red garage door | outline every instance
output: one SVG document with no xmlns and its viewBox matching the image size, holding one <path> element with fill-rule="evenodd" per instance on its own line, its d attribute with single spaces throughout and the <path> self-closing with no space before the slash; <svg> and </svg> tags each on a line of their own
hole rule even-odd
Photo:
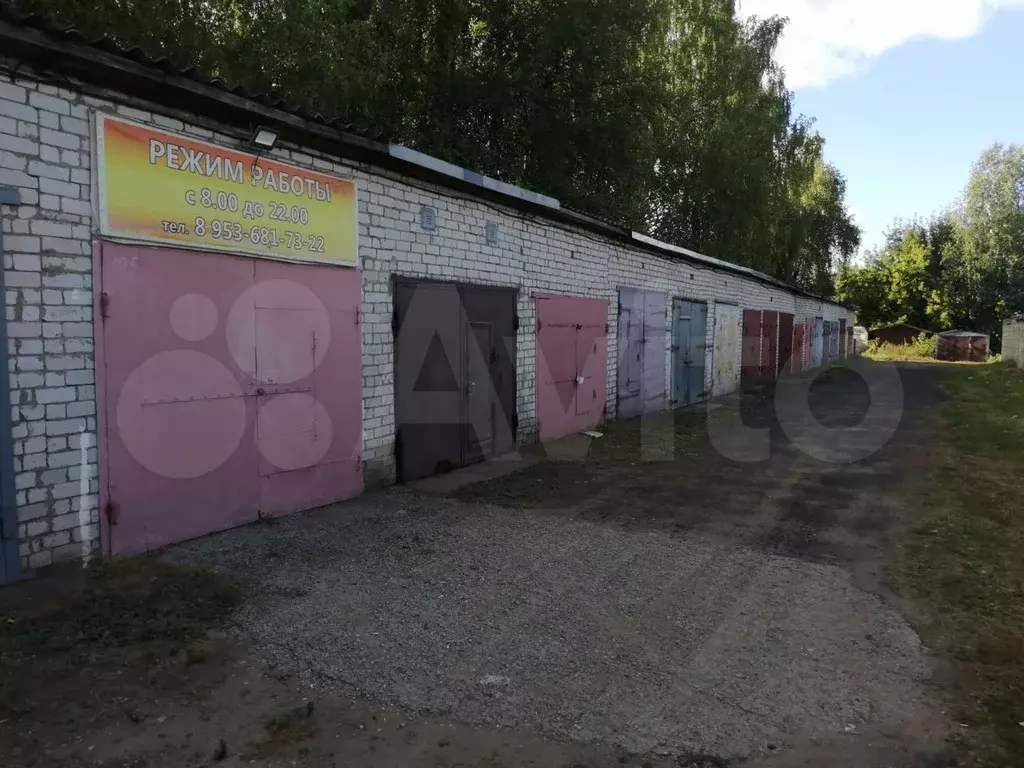
<svg viewBox="0 0 1024 768">
<path fill-rule="evenodd" d="M 359 325 L 360 273 L 345 268 L 290 264 L 210 253 L 102 243 L 100 258 L 99 394 L 103 453 L 101 487 L 106 509 L 104 544 L 111 555 L 137 553 L 251 521 L 261 514 L 280 514 L 318 506 L 361 492 L 361 378 Z"/>
<path fill-rule="evenodd" d="M 776 378 L 777 372 L 778 352 L 777 348 L 778 334 L 778 312 L 766 310 L 762 312 L 761 325 L 761 353 L 760 376 L 766 378 Z"/>
<path fill-rule="evenodd" d="M 791 372 L 792 360 L 794 353 L 794 316 L 789 313 L 778 313 L 778 371 L 780 376 Z"/>
<path fill-rule="evenodd" d="M 805 322 L 801 321 L 794 325 L 794 335 L 791 368 L 792 373 L 800 373 L 803 369 L 806 346 L 805 336 L 806 326 Z"/>
<path fill-rule="evenodd" d="M 760 375 L 761 363 L 761 310 L 743 310 L 743 342 L 741 364 L 741 374 L 742 378 L 756 377 Z"/>
<path fill-rule="evenodd" d="M 607 354 L 608 302 L 603 300 L 545 294 L 535 296 L 537 315 L 537 412 L 539 437 L 543 440 L 556 438 L 593 427 L 601 421 L 605 408 L 607 385 Z"/>
</svg>

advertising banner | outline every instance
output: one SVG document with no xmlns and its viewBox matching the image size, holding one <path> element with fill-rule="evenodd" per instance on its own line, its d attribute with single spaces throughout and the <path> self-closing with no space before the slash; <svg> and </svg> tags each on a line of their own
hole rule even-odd
<svg viewBox="0 0 1024 768">
<path fill-rule="evenodd" d="M 97 116 L 99 190 L 101 233 L 112 238 L 239 253 L 280 259 L 357 266 L 357 208 L 354 182 L 107 116 Z"/>
</svg>

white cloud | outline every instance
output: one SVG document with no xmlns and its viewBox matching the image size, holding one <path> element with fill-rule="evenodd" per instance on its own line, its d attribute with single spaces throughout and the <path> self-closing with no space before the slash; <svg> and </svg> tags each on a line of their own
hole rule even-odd
<svg viewBox="0 0 1024 768">
<path fill-rule="evenodd" d="M 998 9 L 1013 6 L 1024 7 L 1024 0 L 741 0 L 740 13 L 745 16 L 787 16 L 790 20 L 777 54 L 787 73 L 787 83 L 790 88 L 821 86 L 833 80 L 861 71 L 872 58 L 915 38 L 961 39 L 974 35 L 989 16 Z"/>
</svg>

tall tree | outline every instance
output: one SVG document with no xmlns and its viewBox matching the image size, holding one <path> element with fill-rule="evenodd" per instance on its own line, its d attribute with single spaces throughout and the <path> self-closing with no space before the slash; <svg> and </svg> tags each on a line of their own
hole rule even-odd
<svg viewBox="0 0 1024 768">
<path fill-rule="evenodd" d="M 774 55 L 785 24 L 780 18 L 738 20 L 735 0 L 357 0 L 99 0 L 85 4 L 71 0 L 19 0 L 22 6 L 79 27 L 88 37 L 105 36 L 195 65 L 209 74 L 283 96 L 288 103 L 340 120 L 352 130 L 402 143 L 503 180 L 554 195 L 565 205 L 728 260 L 752 266 L 822 293 L 831 293 L 835 268 L 855 250 L 859 234 L 845 209 L 845 180 L 821 159 L 823 143 L 809 120 L 793 115 L 792 99 Z"/>
</svg>

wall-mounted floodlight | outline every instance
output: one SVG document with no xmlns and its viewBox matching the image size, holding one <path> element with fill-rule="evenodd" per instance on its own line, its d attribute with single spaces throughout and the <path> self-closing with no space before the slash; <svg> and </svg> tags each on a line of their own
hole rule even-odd
<svg viewBox="0 0 1024 768">
<path fill-rule="evenodd" d="M 279 137 L 278 132 L 268 127 L 262 126 L 255 130 L 251 143 L 261 150 L 269 150 L 274 147 Z"/>
</svg>

